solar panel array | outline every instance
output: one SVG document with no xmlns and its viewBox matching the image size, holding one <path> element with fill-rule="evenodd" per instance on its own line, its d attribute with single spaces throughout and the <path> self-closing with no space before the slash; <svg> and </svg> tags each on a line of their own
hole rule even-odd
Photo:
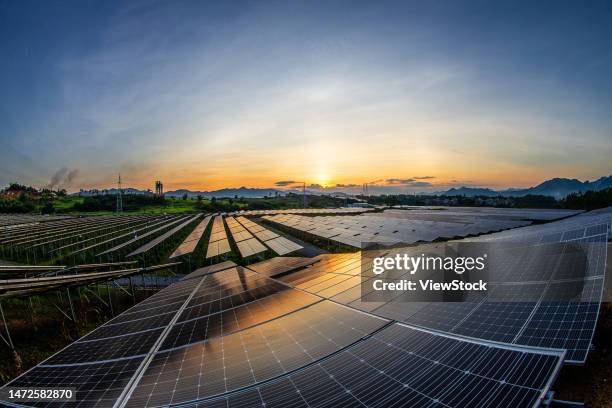
<svg viewBox="0 0 612 408">
<path fill-rule="evenodd" d="M 54 243 L 63 239 L 76 238 L 80 238 L 85 235 L 94 235 L 100 232 L 104 232 L 116 226 L 128 225 L 149 219 L 150 217 L 141 216 L 137 217 L 125 216 L 116 217 L 114 216 L 102 216 L 98 217 L 70 218 L 46 222 L 32 225 L 30 224 L 15 226 L 9 229 L 2 229 L 0 236 L 0 243 L 29 248 L 30 247 L 37 247 L 45 245 L 54 249 Z"/>
<path fill-rule="evenodd" d="M 360 302 L 361 263 L 359 254 L 327 254 L 312 258 L 276 258 L 242 268 L 229 261 L 197 270 L 106 323 L 9 383 L 18 387 L 77 387 L 77 402 L 66 405 L 99 407 L 186 406 L 208 407 L 295 406 L 534 407 L 543 400 L 564 360 L 579 362 L 586 357 L 597 315 L 606 260 L 604 246 L 609 234 L 612 210 L 581 215 L 567 220 L 500 233 L 479 240 L 517 241 L 522 243 L 571 242 L 594 242 L 586 276 L 573 276 L 570 269 L 560 269 L 550 276 L 531 275 L 528 282 L 525 270 L 534 271 L 538 268 L 520 268 L 531 259 L 508 265 L 509 280 L 501 293 L 513 302 L 487 302 L 476 296 L 463 303 L 440 303 Z M 582 288 L 575 301 L 563 304 L 550 300 L 549 294 L 578 287 Z M 517 301 L 527 293 L 540 293 L 541 300 L 533 304 Z M 217 218 L 217 232 L 224 228 L 222 218 Z M 55 406 L 51 403 L 30 403 L 34 406 Z"/>
<path fill-rule="evenodd" d="M 371 215 L 376 216 L 439 221 L 464 222 L 479 218 L 493 220 L 527 220 L 550 221 L 580 214 L 583 210 L 549 209 L 511 208 L 481 207 L 459 207 L 429 206 L 396 206 L 403 210 L 388 209 L 383 212 L 373 213 Z"/>
<path fill-rule="evenodd" d="M 400 406 L 495 407 L 499 406 L 532 407 L 542 399 L 559 369 L 565 352 L 505 345 L 447 335 L 413 327 L 336 303 L 270 278 L 314 262 L 303 258 L 277 258 L 285 261 L 265 261 L 248 269 L 225 263 L 198 270 L 128 310 L 12 381 L 9 386 L 76 387 L 77 402 L 67 405 L 99 407 L 122 406 L 130 407 L 184 405 L 207 407 L 228 406 Z M 34 406 L 54 406 L 50 403 L 33 403 Z"/>
<path fill-rule="evenodd" d="M 67 288 L 83 286 L 107 281 L 116 280 L 138 274 L 149 273 L 153 271 L 164 269 L 177 265 L 176 263 L 170 263 L 144 268 L 116 269 L 108 271 L 78 273 L 78 269 L 72 269 L 72 274 L 58 274 L 58 270 L 53 272 L 54 276 L 30 277 L 21 278 L 3 279 L 0 280 L 0 298 L 19 297 L 35 295 L 61 288 Z M 122 266 L 119 264 L 102 264 L 98 265 L 83 265 L 88 269 L 96 269 L 108 267 L 117 267 Z M 40 269 L 31 269 L 31 271 L 40 271 Z"/>
<path fill-rule="evenodd" d="M 149 237 L 153 237 L 157 234 L 162 232 L 166 230 L 170 227 L 175 225 L 181 222 L 185 222 L 188 217 L 174 217 L 170 220 L 159 223 L 160 224 L 156 223 L 156 228 L 150 229 L 139 236 L 137 233 L 131 232 L 126 235 L 134 237 L 100 253 L 96 255 L 97 257 L 115 252 L 134 244 Z"/>
<path fill-rule="evenodd" d="M 233 213 L 233 215 L 242 216 L 255 216 L 279 214 L 306 214 L 311 215 L 334 214 L 358 214 L 374 210 L 371 208 L 358 208 L 344 207 L 342 208 L 321 208 L 323 209 L 312 208 L 279 209 L 259 210 L 244 210 Z"/>
<path fill-rule="evenodd" d="M 548 220 L 570 216 L 580 212 L 568 210 L 533 210 L 466 208 L 451 208 L 400 210 L 387 210 L 383 212 L 350 217 L 342 216 L 325 216 L 309 217 L 291 214 L 265 215 L 263 219 L 283 226 L 298 234 L 303 234 L 362 249 L 367 242 L 390 244 L 400 243 L 431 242 L 441 238 L 464 237 L 524 226 L 531 224 L 531 220 Z"/>
<path fill-rule="evenodd" d="M 72 252 L 69 253 L 69 257 L 75 255 L 98 248 L 103 248 L 109 246 L 118 241 L 127 240 L 124 242 L 114 247 L 115 250 L 123 248 L 134 243 L 143 238 L 164 230 L 169 225 L 173 225 L 178 217 L 169 217 L 162 219 L 150 219 L 141 224 L 120 229 L 116 231 L 87 239 L 58 248 L 58 250 L 65 248 L 73 248 Z M 98 239 L 104 239 L 101 241 Z M 114 251 L 109 251 L 109 253 Z"/>
<path fill-rule="evenodd" d="M 0 229 L 9 230 L 18 226 L 27 225 L 32 225 L 44 222 L 67 219 L 72 217 L 70 216 L 46 215 L 15 214 L 0 214 Z"/>
<path fill-rule="evenodd" d="M 244 258 L 265 252 L 267 249 L 248 231 L 237 221 L 233 217 L 229 216 L 225 218 L 231 234 L 242 257 Z"/>
<path fill-rule="evenodd" d="M 170 256 L 169 259 L 172 259 L 181 256 L 188 255 L 194 252 L 209 224 L 212 217 L 209 215 L 204 218 L 179 246 Z"/>
<path fill-rule="evenodd" d="M 277 254 L 281 256 L 297 251 L 303 248 L 302 246 L 292 241 L 285 237 L 283 237 L 248 219 L 242 216 L 237 218 L 237 219 L 243 226 Z"/>
<path fill-rule="evenodd" d="M 318 262 L 306 270 L 285 276 L 282 279 L 298 288 L 343 304 L 388 318 L 431 329 L 482 339 L 515 344 L 568 350 L 567 362 L 583 363 L 588 354 L 596 323 L 603 290 L 607 251 L 606 243 L 612 218 L 612 212 L 585 215 L 557 222 L 504 232 L 472 241 L 514 241 L 527 243 L 568 242 L 562 255 L 554 254 L 547 257 L 539 251 L 533 251 L 535 258 L 517 258 L 508 253 L 506 282 L 491 286 L 489 296 L 476 294 L 460 303 L 430 302 L 407 302 L 401 293 L 396 299 L 384 302 L 361 302 L 361 254 L 321 255 Z M 554 270 L 545 263 L 571 258 L 572 242 L 590 243 L 588 270 L 584 276 L 573 275 L 576 271 L 571 268 L 557 268 L 554 275 L 543 276 L 537 273 Z M 569 293 L 568 301 L 559 301 L 562 293 Z"/>
</svg>

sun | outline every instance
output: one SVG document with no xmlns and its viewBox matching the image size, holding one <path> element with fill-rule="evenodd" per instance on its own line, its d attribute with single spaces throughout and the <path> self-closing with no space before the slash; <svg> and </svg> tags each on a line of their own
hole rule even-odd
<svg viewBox="0 0 612 408">
<path fill-rule="evenodd" d="M 330 181 L 329 176 L 325 173 L 319 173 L 316 179 L 316 183 L 324 187 L 328 187 L 330 185 Z"/>
</svg>

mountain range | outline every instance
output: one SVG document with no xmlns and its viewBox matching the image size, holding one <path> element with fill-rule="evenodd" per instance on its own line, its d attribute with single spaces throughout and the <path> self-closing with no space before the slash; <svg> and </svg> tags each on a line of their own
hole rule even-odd
<svg viewBox="0 0 612 408">
<path fill-rule="evenodd" d="M 494 190 L 486 188 L 472 187 L 467 187 L 451 188 L 450 190 L 433 193 L 439 195 L 487 196 L 497 196 L 516 197 L 528 195 L 538 195 L 551 196 L 557 199 L 563 198 L 572 193 L 590 191 L 588 190 L 598 191 L 607 188 L 612 188 L 612 175 L 606 177 L 602 177 L 592 182 L 588 181 L 583 182 L 577 179 L 555 178 L 546 181 L 533 187 L 522 189 L 518 189 Z"/>
<path fill-rule="evenodd" d="M 514 188 L 502 190 L 495 190 L 487 188 L 462 186 L 444 191 L 419 193 L 430 195 L 459 195 L 471 197 L 476 196 L 485 196 L 492 197 L 497 196 L 516 197 L 528 195 L 541 195 L 550 196 L 560 199 L 571 193 L 592 190 L 597 191 L 607 188 L 612 188 L 612 176 L 605 176 L 591 182 L 565 178 L 554 178 L 532 187 L 520 189 Z M 211 191 L 194 191 L 183 189 L 165 192 L 166 197 L 183 197 L 186 193 L 189 198 L 194 198 L 198 196 L 209 199 L 213 197 L 219 198 L 234 197 L 255 198 L 283 196 L 291 192 L 301 194 L 299 190 L 281 190 L 270 188 L 253 188 L 242 187 L 238 188 L 227 188 Z M 307 189 L 308 194 L 322 195 L 347 196 L 352 195 L 346 191 L 330 189 L 323 190 Z M 99 194 L 117 194 L 117 188 L 103 190 L 82 190 L 75 195 L 89 196 Z M 150 190 L 142 190 L 131 188 L 124 188 L 123 194 L 152 194 Z"/>
</svg>

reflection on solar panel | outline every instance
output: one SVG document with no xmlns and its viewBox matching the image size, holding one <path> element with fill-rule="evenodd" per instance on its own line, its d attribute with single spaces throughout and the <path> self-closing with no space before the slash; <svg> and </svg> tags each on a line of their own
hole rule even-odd
<svg viewBox="0 0 612 408">
<path fill-rule="evenodd" d="M 233 239 L 236 243 L 253 238 L 253 235 L 250 233 L 232 217 L 227 217 L 225 219 Z"/>
<path fill-rule="evenodd" d="M 241 255 L 244 258 L 264 252 L 268 249 L 256 239 L 252 238 L 242 241 L 236 243 L 236 244 Z"/>
<path fill-rule="evenodd" d="M 243 226 L 261 240 L 271 249 L 276 253 L 281 256 L 285 255 L 303 248 L 303 247 L 284 237 L 282 237 L 260 225 L 257 224 L 243 217 L 239 217 L 238 220 Z"/>
<path fill-rule="evenodd" d="M 313 264 L 317 262 L 317 259 L 301 257 L 276 257 L 265 261 L 249 265 L 248 268 L 255 271 L 260 274 L 271 277 L 277 277 Z"/>
<path fill-rule="evenodd" d="M 566 246 L 563 254 L 547 257 L 539 251 L 532 251 L 537 257 L 517 258 L 509 254 L 507 261 L 508 273 L 505 277 L 508 284 L 496 288 L 493 284 L 488 297 L 476 295 L 462 303 L 404 303 L 402 298 L 387 302 L 362 302 L 360 254 L 326 255 L 319 256 L 320 261 L 306 270 L 290 274 L 281 279 L 301 289 L 344 304 L 385 317 L 428 328 L 487 340 L 541 347 L 567 349 L 567 361 L 583 363 L 589 350 L 596 322 L 603 289 L 603 276 L 605 272 L 607 232 L 612 213 L 602 216 L 589 213 L 570 219 L 482 237 L 478 241 L 504 240 L 533 243 L 550 241 L 554 235 L 558 240 L 564 236 L 576 242 L 601 243 L 590 246 L 589 267 L 585 277 L 571 275 L 572 246 Z M 553 268 L 540 268 L 546 261 L 555 262 L 560 259 L 571 264 L 557 269 L 554 276 L 544 276 L 541 272 Z M 564 292 L 570 293 L 568 302 L 560 302 L 558 295 Z"/>
<path fill-rule="evenodd" d="M 287 276 L 299 276 L 303 287 L 310 291 L 325 280 L 310 283 L 303 271 L 309 271 L 320 278 L 327 276 L 309 258 L 277 258 L 253 265 L 251 270 L 226 262 L 198 270 L 121 314 L 13 381 L 10 385 L 49 386 L 77 386 L 77 398 L 85 405 L 134 407 L 179 404 L 246 406 L 252 401 L 259 404 L 291 406 L 308 404 L 312 406 L 358 403 L 362 406 L 402 404 L 431 405 L 438 400 L 451 407 L 473 407 L 475 399 L 496 406 L 531 407 L 544 395 L 562 360 L 563 352 L 539 350 L 464 339 L 391 323 L 386 319 L 356 310 L 291 287 L 269 277 L 306 267 Z M 351 256 L 322 256 L 320 262 L 331 263 L 350 279 L 355 278 L 352 267 L 356 262 Z"/>
<path fill-rule="evenodd" d="M 525 210 L 503 209 L 461 209 L 449 208 L 444 210 L 388 210 L 382 213 L 375 213 L 356 216 L 322 216 L 312 217 L 280 214 L 272 216 L 267 215 L 261 218 L 291 229 L 297 233 L 328 239 L 334 242 L 360 248 L 366 243 L 413 243 L 421 241 L 430 242 L 440 238 L 463 237 L 529 225 L 529 219 L 552 219 L 575 214 L 578 211 L 560 210 Z"/>
<path fill-rule="evenodd" d="M 188 274 L 182 278 L 182 280 L 191 279 L 202 276 L 208 274 L 221 271 L 222 270 L 237 266 L 234 262 L 230 261 L 226 261 L 219 263 L 198 269 Z"/>
<path fill-rule="evenodd" d="M 280 377 L 270 382 L 218 398 L 201 402 L 198 407 L 284 406 L 365 406 L 430 407 L 434 406 L 455 407 L 530 407 L 538 405 L 548 387 L 548 383 L 558 370 L 563 356 L 563 352 L 493 346 L 489 344 L 455 338 L 394 323 L 368 338 L 301 370 Z"/>
<path fill-rule="evenodd" d="M 207 250 L 206 258 L 210 258 L 222 255 L 231 252 L 230 246 L 224 226 L 223 218 L 220 214 L 214 217 L 211 233 Z"/>
<path fill-rule="evenodd" d="M 200 223 L 189 235 L 177 249 L 170 255 L 169 259 L 193 253 L 206 229 L 211 220 L 212 216 L 206 216 Z"/>
<path fill-rule="evenodd" d="M 265 242 L 265 244 L 271 248 L 275 252 L 279 255 L 285 255 L 294 252 L 303 248 L 303 247 L 295 243 L 284 237 L 278 237 Z"/>
<path fill-rule="evenodd" d="M 206 258 L 210 258 L 222 255 L 231 252 L 231 248 L 227 239 L 223 239 L 225 240 L 221 240 L 209 243 L 207 250 Z"/>
<path fill-rule="evenodd" d="M 222 394 L 285 374 L 337 351 L 351 344 L 385 325 L 386 321 L 361 314 L 328 301 L 324 301 L 306 308 L 251 328 L 201 343 L 168 351 L 158 352 L 132 394 L 127 406 L 156 406 L 181 403 Z"/>
</svg>

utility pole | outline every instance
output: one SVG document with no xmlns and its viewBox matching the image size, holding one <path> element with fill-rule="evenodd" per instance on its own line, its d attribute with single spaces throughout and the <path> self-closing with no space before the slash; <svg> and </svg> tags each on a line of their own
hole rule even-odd
<svg viewBox="0 0 612 408">
<path fill-rule="evenodd" d="M 119 172 L 117 187 L 116 206 L 116 210 L 117 214 L 118 214 L 122 213 L 123 209 L 122 204 L 122 187 L 121 176 Z"/>
</svg>

